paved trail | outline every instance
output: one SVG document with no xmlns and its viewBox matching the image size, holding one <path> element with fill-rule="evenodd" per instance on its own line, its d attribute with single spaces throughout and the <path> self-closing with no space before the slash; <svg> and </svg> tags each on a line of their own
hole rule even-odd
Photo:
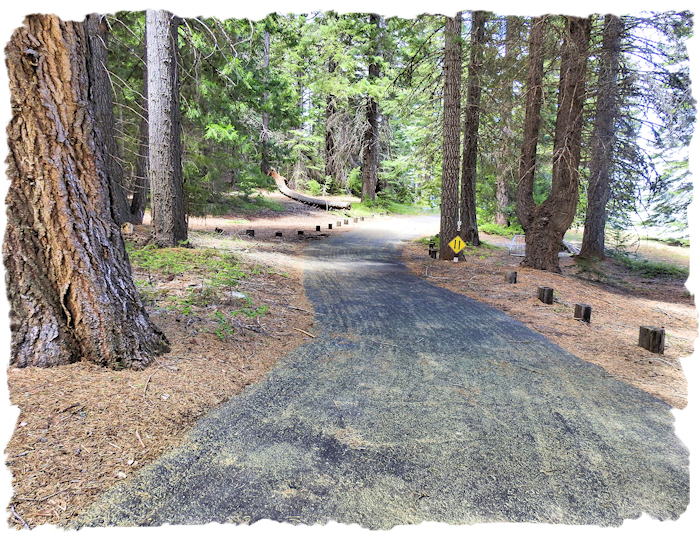
<svg viewBox="0 0 700 535">
<path fill-rule="evenodd" d="M 309 251 L 304 283 L 320 323 L 318 337 L 281 361 L 264 381 L 201 420 L 182 445 L 107 493 L 82 517 L 80 525 L 143 525 L 248 522 L 264 519 L 311 524 L 332 521 L 379 529 L 425 521 L 464 524 L 501 521 L 617 525 L 644 512 L 661 519 L 676 519 L 685 511 L 689 498 L 688 451 L 675 435 L 670 407 L 642 391 L 607 376 L 601 368 L 582 361 L 495 309 L 429 284 L 411 275 L 397 260 L 399 241 L 417 234 L 427 219 L 400 220 L 388 230 L 367 227 L 315 244 Z"/>
</svg>

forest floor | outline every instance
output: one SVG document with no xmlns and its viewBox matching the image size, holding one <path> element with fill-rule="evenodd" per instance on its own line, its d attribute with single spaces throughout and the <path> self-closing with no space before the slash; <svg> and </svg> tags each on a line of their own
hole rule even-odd
<svg viewBox="0 0 700 535">
<path fill-rule="evenodd" d="M 149 314 L 170 340 L 171 351 L 160 357 L 147 370 L 108 370 L 85 362 L 51 369 L 8 368 L 10 399 L 21 411 L 5 453 L 13 478 L 13 496 L 8 507 L 9 525 L 18 528 L 69 522 L 111 485 L 128 477 L 178 443 L 199 417 L 260 380 L 279 359 L 314 336 L 314 314 L 303 293 L 301 253 L 308 242 L 360 226 L 351 219 L 338 230 L 336 222 L 347 218 L 290 201 L 276 193 L 268 195 L 278 208 L 189 221 L 191 245 L 226 252 L 245 274 L 234 288 L 214 292 L 207 281 L 194 270 L 170 273 L 152 269 L 134 269 L 134 276 L 148 303 Z M 682 359 L 690 356 L 697 333 L 697 316 L 693 301 L 679 279 L 645 278 L 610 260 L 601 265 L 603 282 L 588 280 L 569 258 L 562 258 L 562 276 L 516 267 L 521 259 L 508 255 L 506 237 L 483 236 L 489 246 L 467 251 L 464 262 L 454 263 L 429 259 L 426 246 L 416 241 L 405 245 L 403 260 L 416 275 L 499 308 L 586 361 L 598 364 L 612 374 L 680 409 L 686 405 L 687 384 L 681 368 Z M 666 327 L 666 349 L 664 355 L 653 355 L 636 346 L 639 323 Z M 573 319 L 573 303 L 589 303 L 594 308 L 591 325 Z M 555 288 L 555 305 L 543 305 L 535 298 L 538 285 Z M 140 248 L 148 239 L 150 228 L 145 224 L 125 239 Z M 504 283 L 503 271 L 518 269 L 518 280 L 515 285 Z M 255 237 L 246 236 L 247 229 L 255 229 Z M 208 299 L 189 299 L 194 293 Z"/>
</svg>

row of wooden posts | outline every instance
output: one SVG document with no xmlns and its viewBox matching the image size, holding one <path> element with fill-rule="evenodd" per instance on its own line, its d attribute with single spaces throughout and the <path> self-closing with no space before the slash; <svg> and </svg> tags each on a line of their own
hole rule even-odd
<svg viewBox="0 0 700 535">
<path fill-rule="evenodd" d="M 661 327 L 644 326 L 640 326 L 638 345 L 651 352 L 663 354 L 665 343 L 665 329 Z M 592 309 L 591 305 L 583 303 L 575 304 L 574 313 L 574 318 L 587 323 L 591 323 L 591 317 Z M 541 286 L 538 289 L 538 299 L 546 304 L 553 304 L 553 288 Z M 517 282 L 517 271 L 509 271 L 505 273 L 505 281 L 513 284 Z M 429 248 L 429 255 L 433 258 L 437 258 L 437 250 L 434 243 L 430 243 Z"/>
<path fill-rule="evenodd" d="M 638 345 L 651 352 L 664 354 L 665 336 L 665 328 L 646 326 L 640 326 Z M 574 318 L 587 323 L 591 322 L 592 307 L 588 304 L 580 303 L 575 305 L 574 312 Z M 538 299 L 545 304 L 553 304 L 553 287 L 538 286 Z M 505 273 L 505 280 L 509 283 L 516 283 L 517 279 L 517 272 L 511 271 Z"/>
<path fill-rule="evenodd" d="M 345 225 L 349 225 L 349 219 L 345 219 L 336 221 L 336 228 L 340 228 L 343 224 Z M 253 237 L 255 236 L 255 229 L 246 229 L 246 235 Z M 361 221 L 365 221 L 365 216 L 353 218 L 353 223 L 357 223 Z M 303 230 L 298 230 L 296 234 L 300 237 L 305 235 Z M 316 232 L 321 232 L 322 228 L 321 224 L 315 227 Z M 283 235 L 282 231 L 277 231 L 275 234 L 276 237 L 282 237 Z M 328 222 L 327 226 L 328 230 L 333 229 L 333 224 Z M 377 215 L 383 216 L 388 213 L 381 212 Z M 375 218 L 375 215 L 370 216 Z"/>
</svg>

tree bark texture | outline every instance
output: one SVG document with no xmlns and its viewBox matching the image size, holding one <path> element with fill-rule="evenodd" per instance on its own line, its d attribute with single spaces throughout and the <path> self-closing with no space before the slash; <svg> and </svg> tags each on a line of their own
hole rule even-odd
<svg viewBox="0 0 700 535">
<path fill-rule="evenodd" d="M 84 21 L 86 37 L 88 74 L 90 81 L 89 99 L 93 107 L 93 115 L 95 119 L 95 133 L 97 137 L 97 143 L 102 147 L 105 154 L 107 178 L 111 200 L 112 214 L 116 222 L 120 225 L 130 220 L 130 212 L 127 200 L 123 169 L 117 158 L 117 145 L 115 133 L 115 119 L 113 109 L 112 91 L 107 64 L 107 50 L 108 28 L 103 16 L 98 14 L 89 14 Z"/>
<path fill-rule="evenodd" d="M 139 151 L 137 159 L 136 174 L 134 178 L 134 190 L 130 207 L 130 220 L 132 224 L 141 225 L 144 217 L 150 185 L 148 177 L 149 161 L 149 148 L 148 119 L 145 117 L 140 120 L 138 136 L 139 136 Z M 144 84 L 145 91 L 147 91 L 147 84 Z M 143 112 L 147 115 L 147 111 Z"/>
<path fill-rule="evenodd" d="M 162 247 L 174 247 L 187 239 L 187 225 L 185 216 L 183 182 L 181 162 L 179 96 L 177 62 L 177 21 L 171 13 L 164 11 L 146 10 L 146 37 L 148 80 L 149 158 L 149 175 L 151 190 L 152 221 L 155 243 Z"/>
<path fill-rule="evenodd" d="M 462 64 L 462 50 L 461 39 L 462 13 L 460 12 L 453 18 L 446 17 L 445 36 L 445 51 L 443 72 L 444 82 L 443 144 L 442 148 L 443 154 L 441 204 L 440 239 L 440 248 L 439 257 L 444 260 L 454 258 L 454 253 L 448 244 L 458 235 L 457 226 L 457 220 L 459 213 L 459 180 L 460 158 L 460 95 Z"/>
<path fill-rule="evenodd" d="M 45 367 L 86 360 L 114 368 L 144 368 L 154 356 L 168 349 L 165 337 L 150 321 L 134 284 L 119 227 L 112 216 L 105 159 L 90 103 L 90 81 L 86 59 L 88 44 L 82 23 L 63 22 L 53 15 L 33 15 L 27 17 L 25 26 L 16 30 L 6 48 L 6 62 L 9 76 L 13 115 L 7 130 L 9 148 L 8 173 L 11 182 L 7 197 L 7 226 L 3 250 L 11 324 L 11 364 L 21 367 L 32 365 Z"/>
<path fill-rule="evenodd" d="M 564 235 L 574 218 L 578 201 L 579 173 L 583 118 L 583 107 L 591 25 L 589 18 L 567 17 L 567 28 L 563 43 L 553 157 L 551 193 L 542 204 L 535 207 L 532 195 L 532 183 L 529 184 L 529 202 L 521 220 L 526 236 L 526 255 L 521 265 L 553 272 L 560 272 L 558 255 Z"/>
<path fill-rule="evenodd" d="M 588 183 L 588 192 L 586 217 L 580 257 L 603 259 L 605 254 L 605 228 L 607 217 L 606 207 L 610 196 L 610 184 L 613 161 L 613 153 L 616 137 L 616 122 L 619 115 L 619 92 L 617 82 L 619 69 L 622 28 L 621 19 L 613 15 L 606 15 L 604 24 L 602 48 L 598 80 L 596 114 L 592 143 L 592 151 L 590 163 L 590 177 Z"/>
<path fill-rule="evenodd" d="M 269 148 L 270 144 L 269 125 L 269 115 L 266 111 L 262 111 L 262 155 L 260 169 L 263 174 L 268 174 L 270 167 L 270 161 Z M 270 49 L 270 35 L 269 31 L 265 31 L 264 36 L 263 68 L 267 71 L 269 69 Z M 269 93 L 265 92 L 263 95 L 263 104 L 266 105 L 269 98 Z"/>
<path fill-rule="evenodd" d="M 542 88 L 544 73 L 544 39 L 545 17 L 534 17 L 531 22 L 529 41 L 528 70 L 526 85 L 525 118 L 523 129 L 523 137 L 519 167 L 519 178 L 516 199 L 516 207 L 518 219 L 524 230 L 527 226 L 529 215 L 535 208 L 533 193 L 537 150 L 541 120 L 541 111 L 543 100 L 543 93 Z"/>
<path fill-rule="evenodd" d="M 507 83 L 504 83 L 500 92 L 501 110 L 500 116 L 501 132 L 501 145 L 496 154 L 496 203 L 495 224 L 506 227 L 510 224 L 507 215 L 511 200 L 510 195 L 510 188 L 513 183 L 516 172 L 517 158 L 514 158 L 513 143 L 515 133 L 513 125 L 512 112 L 514 105 L 514 98 L 512 78 L 515 64 L 519 38 L 520 18 L 513 16 L 508 16 L 506 22 L 505 52 L 501 72 L 506 75 Z"/>
<path fill-rule="evenodd" d="M 366 128 L 363 141 L 362 189 L 362 201 L 374 201 L 376 197 L 378 166 L 379 168 L 379 107 L 377 102 L 374 98 L 370 96 L 367 101 L 366 116 Z M 370 63 L 368 71 L 368 79 L 371 81 L 381 76 L 380 65 L 376 63 Z M 380 15 L 370 14 L 370 23 L 378 27 L 380 22 Z M 375 54 L 379 54 L 379 48 L 377 43 L 375 46 Z"/>
<path fill-rule="evenodd" d="M 335 130 L 333 127 L 333 122 L 336 112 L 335 95 L 328 95 L 326 100 L 325 145 L 325 176 L 336 177 L 335 162 L 336 158 L 335 135 Z M 331 58 L 328 62 L 328 71 L 330 74 L 334 73 L 337 66 L 336 62 Z"/>
<path fill-rule="evenodd" d="M 468 69 L 467 94 L 467 101 L 465 109 L 464 130 L 464 140 L 460 200 L 461 236 L 465 243 L 476 246 L 480 244 L 477 224 L 476 203 L 476 193 L 478 142 L 481 89 L 481 75 L 483 67 L 483 49 L 485 38 L 485 31 L 486 13 L 482 11 L 472 11 L 472 17 L 470 51 L 470 61 Z"/>
</svg>

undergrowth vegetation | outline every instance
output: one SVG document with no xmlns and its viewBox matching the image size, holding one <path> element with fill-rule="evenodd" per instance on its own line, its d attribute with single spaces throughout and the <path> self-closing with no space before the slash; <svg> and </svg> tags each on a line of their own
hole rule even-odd
<svg viewBox="0 0 700 535">
<path fill-rule="evenodd" d="M 244 263 L 233 253 L 212 248 L 195 248 L 189 247 L 159 248 L 152 244 L 141 247 L 134 245 L 131 241 L 126 243 L 131 264 L 135 271 L 135 280 L 143 301 L 153 306 L 188 316 L 202 313 L 204 309 L 215 309 L 207 315 L 216 325 L 215 333 L 222 339 L 233 332 L 232 320 L 238 316 L 255 319 L 268 313 L 270 309 L 265 305 L 258 306 L 246 295 L 235 290 L 241 280 L 264 273 L 265 268 L 256 265 Z M 186 275 L 196 281 L 182 293 L 175 293 L 159 287 L 160 282 Z"/>
</svg>

